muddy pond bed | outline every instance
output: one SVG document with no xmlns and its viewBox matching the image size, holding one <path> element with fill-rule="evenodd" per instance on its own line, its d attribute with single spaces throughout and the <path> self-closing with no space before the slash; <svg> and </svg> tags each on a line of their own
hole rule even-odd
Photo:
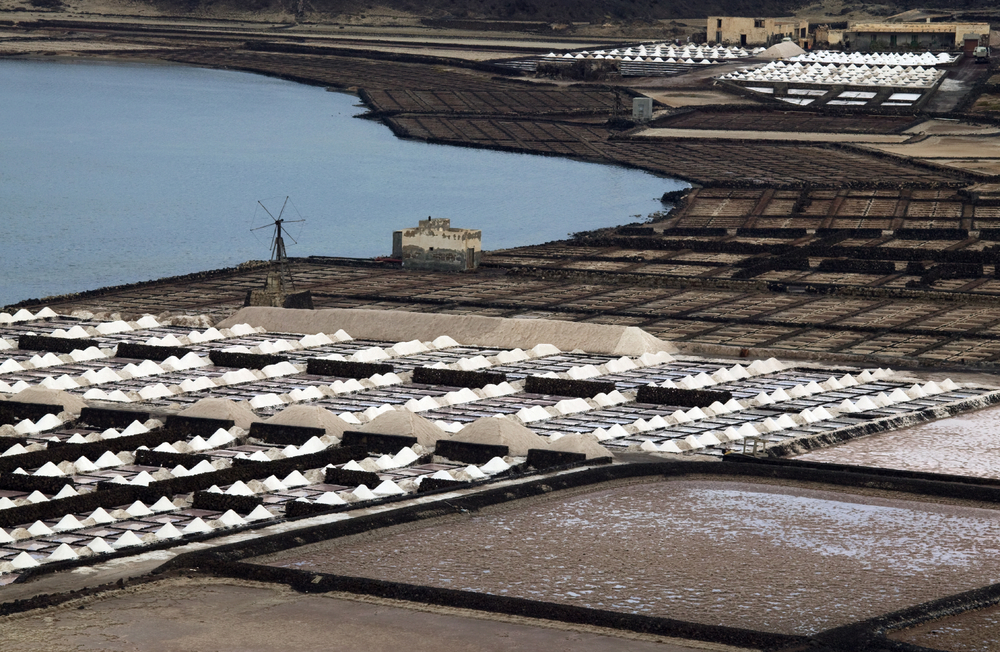
<svg viewBox="0 0 1000 652">
<path fill-rule="evenodd" d="M 568 604 L 576 606 L 788 634 L 811 634 L 1000 580 L 1000 511 L 783 486 L 704 480 L 677 480 L 633 484 L 523 504 L 511 504 L 492 511 L 305 546 L 253 561 L 274 566 Z"/>
<path fill-rule="evenodd" d="M 797 456 L 799 460 L 979 477 L 1000 479 L 1000 439 L 995 435 L 1000 429 L 1000 407 L 994 407 L 893 431 L 852 440 L 840 445 Z"/>
<path fill-rule="evenodd" d="M 935 649 L 949 650 L 951 652 L 995 652 L 1000 649 L 1000 605 L 973 611 L 951 617 L 933 621 L 905 630 L 890 634 L 888 639 Z"/>
</svg>

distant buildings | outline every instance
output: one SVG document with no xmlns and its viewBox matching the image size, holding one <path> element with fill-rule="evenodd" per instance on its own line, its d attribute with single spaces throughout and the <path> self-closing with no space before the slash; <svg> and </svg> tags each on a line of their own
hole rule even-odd
<svg viewBox="0 0 1000 652">
<path fill-rule="evenodd" d="M 718 44 L 749 46 L 767 46 L 780 41 L 787 37 L 801 46 L 807 42 L 809 34 L 809 21 L 790 18 L 758 18 L 710 16 L 707 22 L 706 38 Z"/>
<path fill-rule="evenodd" d="M 717 44 L 748 46 L 767 46 L 788 38 L 802 47 L 810 46 L 815 42 L 858 50 L 876 49 L 881 50 L 935 50 L 961 48 L 970 52 L 984 39 L 989 39 L 991 25 L 984 23 L 932 22 L 928 18 L 926 22 L 862 22 L 849 24 L 846 29 L 832 29 L 826 26 L 818 26 L 811 32 L 808 21 L 790 18 L 761 18 L 710 16 L 707 21 L 706 39 Z"/>
</svg>

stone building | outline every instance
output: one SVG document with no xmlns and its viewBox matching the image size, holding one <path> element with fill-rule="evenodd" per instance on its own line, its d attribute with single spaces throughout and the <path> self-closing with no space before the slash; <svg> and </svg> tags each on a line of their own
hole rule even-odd
<svg viewBox="0 0 1000 652">
<path fill-rule="evenodd" d="M 801 46 L 805 45 L 809 38 L 809 21 L 792 18 L 762 18 L 710 16 L 707 20 L 706 39 L 718 44 L 748 46 L 769 46 L 787 37 Z"/>
<path fill-rule="evenodd" d="M 844 34 L 845 44 L 855 50 L 863 50 L 875 47 L 889 49 L 915 49 L 926 50 L 963 48 L 971 51 L 984 36 L 988 40 L 990 33 L 990 25 L 985 23 L 924 22 L 915 23 L 852 23 Z"/>
<path fill-rule="evenodd" d="M 418 227 L 393 232 L 393 258 L 402 259 L 404 269 L 424 269 L 442 271 L 464 271 L 476 269 L 481 261 L 481 230 L 475 230 L 454 228 L 450 227 L 450 218 L 429 218 L 419 221 Z"/>
</svg>

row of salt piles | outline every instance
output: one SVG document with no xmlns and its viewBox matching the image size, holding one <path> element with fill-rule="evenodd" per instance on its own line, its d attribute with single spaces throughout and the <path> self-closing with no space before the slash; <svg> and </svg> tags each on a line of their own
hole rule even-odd
<svg viewBox="0 0 1000 652">
<path fill-rule="evenodd" d="M 22 322 L 54 317 L 59 315 L 47 307 L 45 307 L 34 314 L 27 310 L 22 308 L 12 315 L 5 312 L 0 312 L 0 324 L 6 324 Z"/>
<path fill-rule="evenodd" d="M 828 409 L 822 406 L 810 410 L 806 408 L 797 415 L 783 414 L 777 418 L 769 417 L 760 422 L 745 422 L 738 428 L 731 426 L 721 432 L 710 432 L 699 435 L 690 435 L 682 440 L 686 445 L 681 446 L 675 441 L 668 441 L 658 446 L 649 440 L 640 445 L 643 450 L 675 453 L 715 445 L 729 441 L 735 441 L 764 434 L 797 428 L 809 424 L 832 419 L 843 413 L 851 414 L 880 409 L 892 405 L 956 390 L 960 387 L 948 378 L 940 383 L 931 381 L 923 385 L 916 384 L 905 390 L 897 387 L 887 396 L 883 391 L 874 397 L 864 396 L 854 403 L 847 399 L 835 407 Z"/>
<path fill-rule="evenodd" d="M 122 431 L 111 428 L 99 433 L 91 433 L 85 436 L 79 433 L 75 433 L 67 439 L 65 443 L 74 444 L 92 443 L 98 441 L 139 434 L 147 432 L 153 427 L 158 427 L 161 423 L 155 420 L 150 420 L 145 424 L 135 421 Z M 0 457 L 23 454 L 41 448 L 31 448 L 34 444 L 26 447 L 18 443 L 0 453 Z"/>
<path fill-rule="evenodd" d="M 105 336 L 138 330 L 156 328 L 160 326 L 159 322 L 151 315 L 145 315 L 139 319 L 131 322 L 120 320 L 99 323 L 95 326 L 86 326 L 74 325 L 68 330 L 59 328 L 50 333 L 52 337 L 67 339 L 81 339 Z"/>
<path fill-rule="evenodd" d="M 957 55 L 953 55 L 943 52 L 936 55 L 927 51 L 921 54 L 911 53 L 867 53 L 817 50 L 789 58 L 791 61 L 804 62 L 843 63 L 873 63 L 879 65 L 895 63 L 906 65 L 937 65 L 950 63 L 957 59 Z"/>
<path fill-rule="evenodd" d="M 246 516 L 242 517 L 233 510 L 228 510 L 215 520 L 205 521 L 198 516 L 183 528 L 179 529 L 171 523 L 166 523 L 155 531 L 140 538 L 130 529 L 109 545 L 102 537 L 97 537 L 87 544 L 75 549 L 67 543 L 63 543 L 44 559 L 39 560 L 26 552 L 21 553 L 8 562 L 0 562 L 0 573 L 26 569 L 48 562 L 65 561 L 100 554 L 110 553 L 120 549 L 144 545 L 191 535 L 195 535 L 225 528 L 239 527 L 253 521 L 274 518 L 273 514 L 260 504 Z M 6 534 L 0 528 L 0 544 Z"/>
</svg>

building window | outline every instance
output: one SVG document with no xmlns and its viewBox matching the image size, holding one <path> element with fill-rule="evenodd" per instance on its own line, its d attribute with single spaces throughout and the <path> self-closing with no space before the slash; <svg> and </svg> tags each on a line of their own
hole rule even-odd
<svg viewBox="0 0 1000 652">
<path fill-rule="evenodd" d="M 800 37 L 804 39 L 807 35 L 807 29 L 805 28 L 801 28 L 800 31 Z"/>
<path fill-rule="evenodd" d="M 717 19 L 717 28 L 722 28 L 723 25 L 721 24 L 723 23 L 722 19 Z"/>
<path fill-rule="evenodd" d="M 764 22 L 766 22 L 762 19 L 755 19 L 754 22 L 754 27 L 757 28 L 764 28 L 765 26 Z"/>
</svg>

